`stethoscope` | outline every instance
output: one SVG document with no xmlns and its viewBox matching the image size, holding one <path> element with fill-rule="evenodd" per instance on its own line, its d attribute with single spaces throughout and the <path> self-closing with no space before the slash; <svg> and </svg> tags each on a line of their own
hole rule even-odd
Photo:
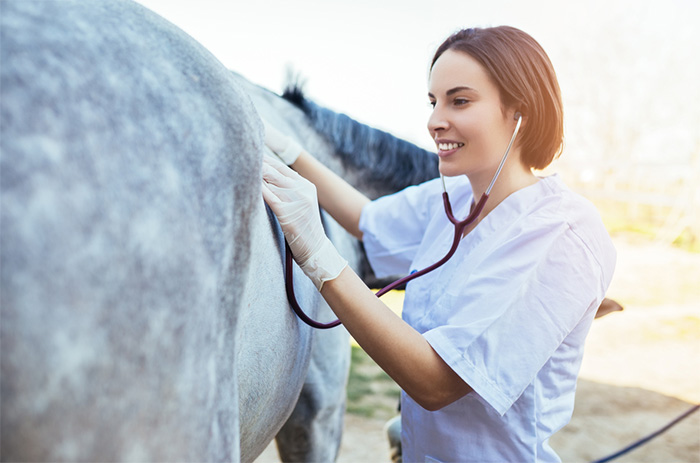
<svg viewBox="0 0 700 463">
<path fill-rule="evenodd" d="M 515 117 L 517 121 L 513 134 L 497 169 L 488 187 L 479 200 L 472 208 L 471 212 L 464 220 L 460 221 L 454 217 L 448 195 L 443 175 L 440 173 L 443 189 L 442 197 L 446 216 L 454 226 L 454 238 L 451 248 L 444 257 L 435 263 L 421 270 L 416 271 L 391 283 L 378 291 L 375 295 L 380 297 L 396 287 L 405 284 L 438 268 L 444 264 L 454 255 L 461 240 L 462 235 L 466 227 L 473 223 L 483 210 L 492 189 L 505 163 L 510 150 L 515 140 L 523 119 L 521 113 L 516 112 Z M 294 311 L 300 319 L 313 328 L 322 329 L 332 328 L 341 324 L 340 320 L 336 320 L 329 323 L 320 323 L 308 317 L 297 303 L 293 286 L 293 270 L 292 265 L 293 257 L 289 246 L 285 240 L 286 256 L 286 291 L 289 303 Z"/>
</svg>

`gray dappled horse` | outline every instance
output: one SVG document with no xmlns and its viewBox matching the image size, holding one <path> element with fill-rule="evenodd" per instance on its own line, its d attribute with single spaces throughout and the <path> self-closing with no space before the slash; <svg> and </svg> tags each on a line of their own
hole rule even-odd
<svg viewBox="0 0 700 463">
<path fill-rule="evenodd" d="M 259 194 L 263 133 L 258 113 L 289 134 L 372 197 L 435 176 L 435 160 L 426 156 L 407 168 L 422 174 L 412 180 L 398 172 L 404 185 L 368 174 L 367 164 L 378 164 L 387 176 L 383 159 L 366 157 L 359 161 L 342 158 L 345 133 L 359 141 L 354 124 L 341 117 L 308 119 L 298 107 L 230 72 L 190 37 L 152 12 L 130 1 L 31 2 L 7 0 L 0 2 L 0 405 L 0 460 L 252 461 L 275 435 L 284 460 L 329 461 L 336 457 L 340 438 L 349 355 L 348 335 L 341 327 L 320 333 L 302 324 L 289 310 L 284 291 L 281 234 Z M 332 315 L 309 281 L 295 268 L 297 297 L 312 317 L 328 320 Z M 360 267 L 361 247 L 326 216 L 327 229 L 331 239 L 356 269 Z M 349 148 L 375 154 L 387 147 L 375 133 L 360 128 L 366 144 Z M 330 127 L 330 138 L 321 137 L 312 124 Z M 310 116 L 323 113 L 301 104 Z"/>
</svg>

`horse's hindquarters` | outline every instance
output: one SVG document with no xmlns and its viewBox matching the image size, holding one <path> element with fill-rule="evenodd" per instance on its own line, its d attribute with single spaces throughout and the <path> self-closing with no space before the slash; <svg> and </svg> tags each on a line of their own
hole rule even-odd
<svg viewBox="0 0 700 463">
<path fill-rule="evenodd" d="M 2 2 L 0 168 L 2 196 L 0 245 L 2 249 L 1 288 L 1 459 L 6 460 L 238 460 L 238 403 L 235 365 L 238 308 L 249 271 L 249 226 L 259 192 L 260 128 L 252 109 L 220 64 L 183 33 L 138 5 L 126 2 Z"/>
</svg>

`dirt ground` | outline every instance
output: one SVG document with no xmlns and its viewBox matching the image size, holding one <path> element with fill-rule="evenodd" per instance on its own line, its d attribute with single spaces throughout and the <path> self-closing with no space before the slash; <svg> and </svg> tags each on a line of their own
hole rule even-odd
<svg viewBox="0 0 700 463">
<path fill-rule="evenodd" d="M 662 427 L 700 401 L 700 254 L 692 254 L 667 246 L 636 240 L 626 236 L 618 236 L 614 238 L 618 253 L 618 263 L 614 280 L 608 295 L 621 303 L 626 309 L 595 321 L 588 338 L 585 357 L 580 376 L 575 411 L 571 423 L 552 438 L 552 444 L 565 462 L 586 462 L 606 457 Z M 700 410 L 648 443 L 615 460 L 619 462 L 700 462 Z M 338 463 L 389 462 L 388 446 L 383 428 L 387 417 L 369 418 L 348 414 Z M 273 443 L 255 462 L 260 463 L 279 462 Z"/>
</svg>

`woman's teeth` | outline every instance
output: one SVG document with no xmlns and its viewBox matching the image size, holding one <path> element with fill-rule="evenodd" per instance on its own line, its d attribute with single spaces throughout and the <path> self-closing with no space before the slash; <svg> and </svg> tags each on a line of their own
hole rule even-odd
<svg viewBox="0 0 700 463">
<path fill-rule="evenodd" d="M 439 143 L 438 146 L 439 150 L 443 151 L 447 151 L 455 149 L 465 145 L 462 143 Z"/>
</svg>

